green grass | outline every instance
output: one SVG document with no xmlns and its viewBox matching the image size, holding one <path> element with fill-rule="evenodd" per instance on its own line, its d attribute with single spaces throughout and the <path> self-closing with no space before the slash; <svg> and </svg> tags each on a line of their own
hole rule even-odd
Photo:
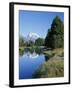
<svg viewBox="0 0 72 90">
<path fill-rule="evenodd" d="M 55 55 L 51 50 L 47 50 L 43 52 L 47 57 L 48 55 L 48 58 L 50 58 L 54 56 Z"/>
<path fill-rule="evenodd" d="M 37 69 L 33 75 L 33 78 L 42 78 L 55 77 L 63 77 L 64 75 L 64 62 L 63 58 L 60 57 L 64 57 L 64 49 L 62 48 L 56 48 L 58 49 L 49 50 L 45 50 L 43 53 L 49 57 L 49 59 Z"/>
<path fill-rule="evenodd" d="M 64 55 L 64 49 L 62 48 L 56 48 L 58 49 L 48 50 L 44 50 L 46 51 L 42 52 L 50 58 L 54 56 L 59 56 L 63 57 Z"/>
<path fill-rule="evenodd" d="M 44 64 L 39 67 L 33 75 L 33 78 L 43 78 L 56 77 L 63 77 L 64 75 L 64 61 L 62 60 L 48 60 L 48 61 L 44 63 Z"/>
</svg>

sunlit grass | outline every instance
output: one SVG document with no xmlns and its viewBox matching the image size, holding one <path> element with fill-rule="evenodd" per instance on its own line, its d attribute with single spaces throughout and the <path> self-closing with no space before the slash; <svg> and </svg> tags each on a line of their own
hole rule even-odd
<svg viewBox="0 0 72 90">
<path fill-rule="evenodd" d="M 38 70 L 33 74 L 33 78 L 43 78 L 56 77 L 63 77 L 64 75 L 64 61 L 62 60 L 50 60 L 44 63 L 44 64 L 40 66 Z"/>
<path fill-rule="evenodd" d="M 44 50 L 46 51 L 42 52 L 50 58 L 54 56 L 64 56 L 64 49 L 62 48 L 56 48 L 58 49 L 48 50 Z"/>
<path fill-rule="evenodd" d="M 61 57 L 64 57 L 64 49 L 62 48 L 58 48 L 56 49 L 43 51 L 45 52 L 43 53 L 49 57 L 49 60 L 46 60 L 48 61 L 43 64 L 37 69 L 33 75 L 34 78 L 40 78 L 44 77 L 42 78 L 53 77 L 63 77 L 64 75 L 64 58 Z"/>
</svg>

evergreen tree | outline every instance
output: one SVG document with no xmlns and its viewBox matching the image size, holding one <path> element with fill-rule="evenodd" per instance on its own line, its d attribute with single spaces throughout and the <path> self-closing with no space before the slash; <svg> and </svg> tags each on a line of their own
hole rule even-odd
<svg viewBox="0 0 72 90">
<path fill-rule="evenodd" d="M 43 38 L 39 38 L 35 41 L 35 45 L 39 46 L 43 46 L 44 44 L 44 39 Z"/>
<path fill-rule="evenodd" d="M 49 29 L 47 35 L 45 39 L 45 46 L 52 48 L 59 48 L 64 46 L 64 27 L 63 23 L 60 18 L 61 17 L 56 16 L 53 21 L 51 25 L 51 29 Z"/>
</svg>

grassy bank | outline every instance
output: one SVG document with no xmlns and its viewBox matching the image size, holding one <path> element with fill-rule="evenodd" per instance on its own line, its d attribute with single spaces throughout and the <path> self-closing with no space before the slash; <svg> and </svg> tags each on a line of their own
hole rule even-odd
<svg viewBox="0 0 72 90">
<path fill-rule="evenodd" d="M 64 57 L 64 49 L 62 48 L 56 48 L 58 49 L 48 50 L 44 50 L 46 51 L 42 52 L 50 58 L 54 57 L 55 56 Z"/>
<path fill-rule="evenodd" d="M 63 77 L 64 75 L 64 58 L 63 58 L 64 56 L 64 52 L 63 48 L 59 48 L 57 49 L 46 51 L 44 51 L 44 55 L 45 54 L 49 56 L 49 60 L 46 61 L 48 62 L 46 62 L 39 67 L 35 72 L 33 75 L 33 78 L 42 78 L 55 77 Z"/>
<path fill-rule="evenodd" d="M 62 60 L 50 60 L 44 63 L 44 64 L 40 66 L 38 70 L 35 70 L 37 71 L 33 74 L 33 78 L 43 78 L 56 77 L 63 77 L 64 75 L 64 61 Z"/>
</svg>

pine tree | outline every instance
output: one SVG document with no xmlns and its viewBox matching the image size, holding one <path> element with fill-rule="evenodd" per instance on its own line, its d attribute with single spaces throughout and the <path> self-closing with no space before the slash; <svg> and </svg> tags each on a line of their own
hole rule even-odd
<svg viewBox="0 0 72 90">
<path fill-rule="evenodd" d="M 59 16 L 56 16 L 53 21 L 51 25 L 51 29 L 49 29 L 47 35 L 45 39 L 45 45 L 46 47 L 55 48 L 60 48 L 64 46 L 64 27 L 63 23 L 60 18 Z"/>
</svg>

